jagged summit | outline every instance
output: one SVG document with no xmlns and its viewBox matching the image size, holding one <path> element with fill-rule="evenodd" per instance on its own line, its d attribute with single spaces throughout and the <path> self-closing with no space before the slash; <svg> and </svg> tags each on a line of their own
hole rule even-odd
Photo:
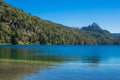
<svg viewBox="0 0 120 80">
<path fill-rule="evenodd" d="M 101 31 L 102 30 L 98 24 L 96 23 L 94 23 L 86 27 L 82 27 L 81 29 L 87 31 L 96 31 L 94 32 Z"/>
<path fill-rule="evenodd" d="M 83 27 L 82 29 L 78 29 L 69 27 L 59 24 L 57 24 L 53 22 L 41 19 L 41 18 L 26 13 L 22 10 L 15 8 L 1 0 L 2 1 L 0 4 L 0 44 L 120 44 L 120 40 L 107 31 L 101 29 L 98 24 L 94 23 L 93 24 L 88 26 L 89 27 Z"/>
</svg>

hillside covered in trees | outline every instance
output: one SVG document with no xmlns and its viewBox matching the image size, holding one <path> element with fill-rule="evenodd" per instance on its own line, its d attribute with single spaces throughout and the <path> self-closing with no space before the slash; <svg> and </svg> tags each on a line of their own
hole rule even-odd
<svg viewBox="0 0 120 80">
<path fill-rule="evenodd" d="M 100 28 L 96 23 L 92 23 L 94 24 L 87 26 L 89 27 L 84 27 L 80 29 L 75 28 L 62 25 L 63 24 L 58 24 L 50 21 L 44 20 L 38 17 L 34 16 L 33 16 L 30 14 L 28 14 L 22 10 L 16 8 L 6 3 L 1 0 L 0 1 L 0 44 L 120 44 L 120 37 L 115 36 L 109 32 Z"/>
<path fill-rule="evenodd" d="M 101 29 L 98 24 L 94 23 L 93 24 L 88 26 L 89 27 L 82 27 L 81 29 L 84 31 L 86 31 L 84 32 L 90 35 L 95 38 L 98 44 L 119 44 L 120 41 L 118 40 L 117 36 L 112 35 L 109 31 Z"/>
</svg>

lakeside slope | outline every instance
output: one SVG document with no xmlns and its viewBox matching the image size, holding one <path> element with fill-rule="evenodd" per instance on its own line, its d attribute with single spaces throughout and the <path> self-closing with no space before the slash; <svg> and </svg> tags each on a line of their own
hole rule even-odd
<svg viewBox="0 0 120 80">
<path fill-rule="evenodd" d="M 113 34 L 106 30 L 101 29 L 98 24 L 94 23 L 93 24 L 86 27 L 80 28 L 82 29 L 76 28 L 75 28 L 56 23 L 46 20 L 44 20 L 38 17 L 27 13 L 20 9 L 18 9 L 1 0 L 0 1 L 0 44 L 120 44 L 120 37 L 117 36 L 117 37 L 113 35 Z"/>
</svg>

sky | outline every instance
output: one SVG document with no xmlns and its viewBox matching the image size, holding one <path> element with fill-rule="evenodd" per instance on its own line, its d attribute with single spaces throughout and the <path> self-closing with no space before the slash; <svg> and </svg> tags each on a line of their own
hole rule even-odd
<svg viewBox="0 0 120 80">
<path fill-rule="evenodd" d="M 113 33 L 120 33 L 120 0 L 3 0 L 6 2 L 18 8 L 23 10 L 28 13 L 32 13 L 31 14 L 39 17 L 43 19 L 53 21 L 53 22 L 62 24 L 67 26 L 74 27 L 80 27 L 87 26 L 95 22 L 102 28 L 108 30 Z"/>
</svg>

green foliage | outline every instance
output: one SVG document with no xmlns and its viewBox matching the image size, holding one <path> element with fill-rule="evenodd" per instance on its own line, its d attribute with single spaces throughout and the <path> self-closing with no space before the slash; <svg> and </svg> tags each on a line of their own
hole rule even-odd
<svg viewBox="0 0 120 80">
<path fill-rule="evenodd" d="M 94 23 L 93 24 L 88 26 L 89 27 L 83 27 L 82 29 L 85 33 L 89 34 L 95 38 L 96 38 L 97 43 L 100 44 L 119 44 L 120 42 L 118 39 L 109 32 L 100 28 L 98 24 Z"/>
<path fill-rule="evenodd" d="M 23 10 L 17 9 L 15 7 L 11 7 L 13 6 L 7 4 L 2 1 L 0 1 L 0 44 L 112 44 L 116 43 L 116 38 L 110 35 L 110 33 L 106 31 L 103 31 L 103 33 L 94 29 L 93 28 L 95 28 L 96 24 L 91 25 L 94 27 L 91 29 L 90 25 L 88 28 L 89 28 L 88 31 L 86 30 L 74 28 L 71 28 L 60 24 L 54 23 L 50 21 L 40 19 L 39 17 L 33 16 L 30 14 L 25 13 Z M 96 28 L 98 28 L 97 26 Z"/>
</svg>

